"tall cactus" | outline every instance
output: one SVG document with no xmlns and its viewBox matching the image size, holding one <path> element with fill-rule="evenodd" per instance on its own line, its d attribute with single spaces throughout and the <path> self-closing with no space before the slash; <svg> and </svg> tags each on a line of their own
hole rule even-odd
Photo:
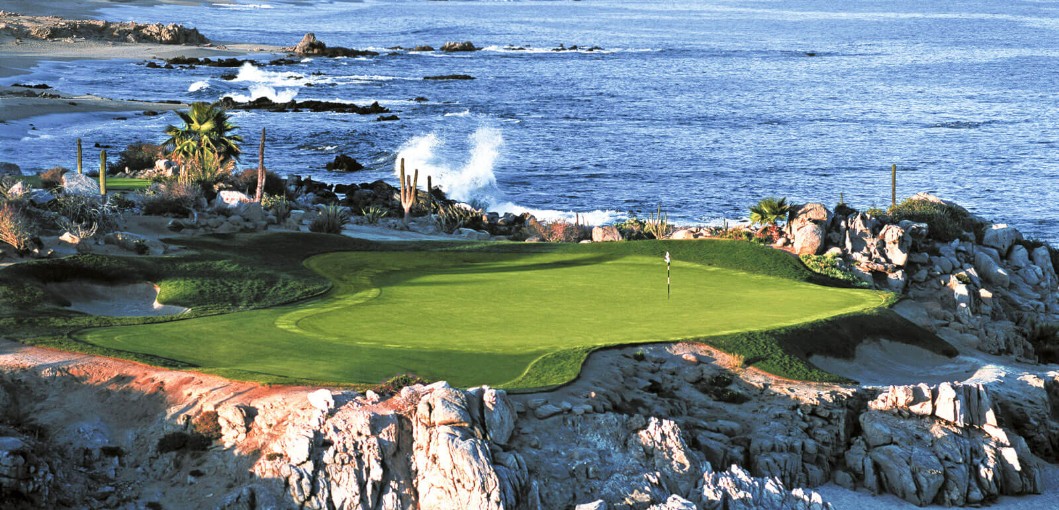
<svg viewBox="0 0 1059 510">
<path fill-rule="evenodd" d="M 106 188 L 107 158 L 106 151 L 102 150 L 100 154 L 99 184 L 100 190 L 101 195 L 105 196 L 107 192 Z"/>
<path fill-rule="evenodd" d="M 416 204 L 417 196 L 418 168 L 414 172 L 414 177 L 408 179 L 406 176 L 404 159 L 402 157 L 400 165 L 400 196 L 401 204 L 404 210 L 403 224 L 407 226 L 411 218 L 411 208 Z"/>
<path fill-rule="evenodd" d="M 259 151 L 259 162 L 257 180 L 257 186 L 255 198 L 255 202 L 260 203 L 262 199 L 264 191 L 266 176 L 266 170 L 263 162 L 265 145 L 265 128 L 262 129 Z"/>
<path fill-rule="evenodd" d="M 892 207 L 896 206 L 896 195 L 897 197 L 896 188 L 896 177 L 897 175 L 896 164 L 892 164 L 891 171 L 891 184 L 892 198 L 891 205 Z"/>
<path fill-rule="evenodd" d="M 432 176 L 428 174 L 427 179 L 427 201 L 428 210 L 429 214 L 433 214 L 434 210 L 434 202 L 433 193 Z"/>
<path fill-rule="evenodd" d="M 83 174 L 82 161 L 82 142 L 79 137 L 76 142 L 76 154 L 77 174 Z"/>
</svg>

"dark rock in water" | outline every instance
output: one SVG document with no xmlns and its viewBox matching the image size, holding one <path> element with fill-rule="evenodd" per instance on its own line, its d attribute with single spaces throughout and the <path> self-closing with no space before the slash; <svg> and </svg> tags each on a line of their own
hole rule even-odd
<svg viewBox="0 0 1059 510">
<path fill-rule="evenodd" d="M 470 41 L 466 41 L 464 42 L 447 42 L 441 46 L 441 51 L 446 52 L 471 52 L 481 50 Z"/>
<path fill-rule="evenodd" d="M 476 79 L 472 76 L 464 74 L 453 74 L 451 75 L 446 75 L 428 76 L 424 77 L 424 80 L 472 80 Z"/>
<path fill-rule="evenodd" d="M 430 100 L 427 98 L 422 96 L 418 96 L 414 98 L 413 101 L 418 102 L 427 102 Z"/>
<path fill-rule="evenodd" d="M 152 110 L 148 110 L 143 112 L 143 115 L 151 117 L 160 115 L 160 112 Z"/>
<path fill-rule="evenodd" d="M 360 106 L 353 104 L 313 100 L 299 101 L 294 100 L 284 103 L 277 103 L 266 97 L 262 97 L 249 102 L 238 102 L 230 97 L 224 97 L 219 102 L 220 106 L 229 110 L 262 110 L 276 112 L 285 112 L 302 111 L 348 113 L 367 115 L 374 115 L 390 113 L 391 111 L 375 102 L 368 106 Z"/>
<path fill-rule="evenodd" d="M 809 51 L 811 52 L 805 52 L 805 56 L 812 57 L 818 56 L 816 52 L 813 52 Z"/>
<path fill-rule="evenodd" d="M 279 58 L 277 59 L 271 60 L 268 64 L 272 66 L 288 65 L 292 65 L 300 63 L 298 60 L 286 58 Z"/>
<path fill-rule="evenodd" d="M 238 77 L 238 73 L 225 73 L 220 76 L 221 80 L 230 81 L 234 80 Z"/>
<path fill-rule="evenodd" d="M 378 53 L 370 50 L 362 50 L 340 47 L 329 47 L 323 42 L 317 39 L 314 33 L 311 32 L 306 34 L 298 44 L 294 47 L 294 53 L 301 55 L 313 56 L 336 57 L 349 57 L 378 56 Z"/>
<path fill-rule="evenodd" d="M 337 155 L 334 160 L 326 165 L 326 169 L 330 171 L 343 171 L 347 172 L 358 171 L 364 169 L 364 166 L 353 158 L 345 154 Z"/>
<path fill-rule="evenodd" d="M 146 68 L 155 69 L 176 69 L 173 65 L 168 63 L 161 65 L 153 61 L 148 61 L 145 65 Z"/>
<path fill-rule="evenodd" d="M 603 47 L 597 46 L 583 47 L 576 45 L 566 48 L 564 44 L 560 44 L 559 48 L 554 48 L 551 50 L 556 52 L 569 51 L 583 51 L 587 52 L 602 51 Z"/>
<path fill-rule="evenodd" d="M 33 89 L 38 89 L 42 90 L 47 89 L 51 89 L 52 87 L 48 85 L 43 83 L 35 84 L 29 84 L 15 83 L 10 86 L 15 87 Z"/>
<path fill-rule="evenodd" d="M 210 67 L 239 67 L 246 63 L 257 64 L 254 61 L 231 58 L 219 59 L 187 57 L 182 56 L 166 59 L 167 64 L 176 65 L 201 66 Z"/>
<path fill-rule="evenodd" d="M 408 51 L 417 52 L 431 52 L 435 51 L 435 48 L 429 45 L 418 45 Z"/>
<path fill-rule="evenodd" d="M 386 116 L 380 116 L 375 120 L 380 122 L 389 121 L 396 121 L 401 119 L 396 115 L 388 115 Z"/>
</svg>

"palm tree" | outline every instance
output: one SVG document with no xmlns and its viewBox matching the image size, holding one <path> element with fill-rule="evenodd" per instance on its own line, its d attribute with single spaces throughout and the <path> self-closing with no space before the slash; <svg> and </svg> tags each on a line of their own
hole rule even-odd
<svg viewBox="0 0 1059 510">
<path fill-rule="evenodd" d="M 787 215 L 790 209 L 790 205 L 786 203 L 786 198 L 766 197 L 750 208 L 750 219 L 753 224 L 758 224 L 767 227 L 768 232 L 774 236 L 777 230 L 777 224 L 783 217 Z"/>
<path fill-rule="evenodd" d="M 242 140 L 241 136 L 229 133 L 237 128 L 230 123 L 228 114 L 219 105 L 200 102 L 192 103 L 188 112 L 177 112 L 184 124 L 180 126 L 168 125 L 164 132 L 170 137 L 164 142 L 164 146 L 174 159 L 182 162 L 192 159 L 200 159 L 211 153 L 219 157 L 220 163 L 224 165 L 237 159 L 241 151 L 238 145 Z"/>
</svg>

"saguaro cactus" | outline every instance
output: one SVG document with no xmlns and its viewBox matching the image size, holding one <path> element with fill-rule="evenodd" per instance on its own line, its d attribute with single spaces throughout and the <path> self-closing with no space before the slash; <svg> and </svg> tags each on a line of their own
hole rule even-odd
<svg viewBox="0 0 1059 510">
<path fill-rule="evenodd" d="M 83 174 L 82 161 L 82 142 L 80 138 L 78 138 L 76 144 L 76 152 L 77 160 L 76 158 L 77 170 L 78 174 Z"/>
<path fill-rule="evenodd" d="M 891 207 L 896 206 L 896 177 L 897 173 L 896 168 L 896 164 L 892 164 L 891 173 L 891 186 L 892 196 Z"/>
<path fill-rule="evenodd" d="M 101 195 L 105 196 L 107 192 L 106 189 L 106 182 L 107 164 L 106 166 L 107 158 L 106 151 L 102 150 L 100 154 L 99 184 L 100 190 Z"/>
<path fill-rule="evenodd" d="M 400 165 L 400 198 L 404 213 L 403 224 L 408 225 L 411 218 L 411 209 L 416 202 L 417 196 L 418 168 L 414 172 L 414 177 L 408 178 L 406 176 L 404 159 L 402 157 Z"/>
<path fill-rule="evenodd" d="M 427 179 L 427 198 L 428 202 L 427 204 L 429 213 L 433 215 L 434 209 L 434 200 L 433 193 L 432 176 L 428 174 Z"/>
<path fill-rule="evenodd" d="M 259 162 L 257 180 L 257 186 L 255 198 L 255 202 L 260 203 L 263 196 L 266 177 L 266 170 L 263 161 L 264 157 L 265 139 L 265 128 L 262 129 L 259 151 Z"/>
</svg>

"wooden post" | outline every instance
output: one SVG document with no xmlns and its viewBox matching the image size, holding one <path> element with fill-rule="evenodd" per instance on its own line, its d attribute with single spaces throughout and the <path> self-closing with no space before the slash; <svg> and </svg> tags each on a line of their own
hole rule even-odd
<svg viewBox="0 0 1059 510">
<path fill-rule="evenodd" d="M 77 158 L 76 162 L 77 166 L 77 174 L 83 174 L 82 165 L 82 141 L 79 137 L 77 140 L 76 149 L 77 149 L 76 154 Z"/>
</svg>

